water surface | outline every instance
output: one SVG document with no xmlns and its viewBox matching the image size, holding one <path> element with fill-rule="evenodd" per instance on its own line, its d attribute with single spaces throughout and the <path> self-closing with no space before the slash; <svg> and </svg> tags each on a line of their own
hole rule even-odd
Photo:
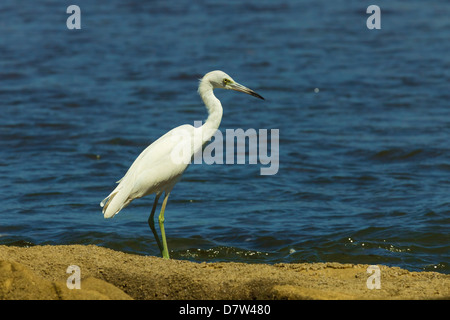
<svg viewBox="0 0 450 320">
<path fill-rule="evenodd" d="M 160 255 L 146 223 L 154 197 L 137 200 L 113 219 L 104 220 L 99 206 L 139 153 L 150 143 L 175 126 L 205 119 L 207 114 L 196 92 L 199 78 L 208 71 L 220 69 L 264 96 L 266 102 L 235 92 L 216 92 L 225 109 L 221 129 L 280 129 L 279 172 L 272 176 L 260 176 L 260 165 L 192 165 L 171 194 L 166 213 L 166 231 L 172 257 L 197 261 L 232 261 L 268 263 L 329 261 L 391 265 L 408 269 L 449 272 L 450 155 L 449 80 L 450 55 L 450 5 L 445 1 L 377 1 L 382 11 L 382 30 L 367 30 L 365 7 L 358 1 L 264 1 L 111 1 L 107 3 L 77 2 L 82 12 L 81 30 L 66 29 L 66 9 L 72 2 L 49 1 L 27 6 L 6 0 L 0 5 L 0 174 L 2 178 L 0 218 L 0 243 L 12 245 L 93 244 L 144 255 Z"/>
</svg>

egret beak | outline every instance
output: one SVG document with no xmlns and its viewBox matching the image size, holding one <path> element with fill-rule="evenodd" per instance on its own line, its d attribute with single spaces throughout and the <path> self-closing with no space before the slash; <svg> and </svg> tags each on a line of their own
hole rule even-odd
<svg viewBox="0 0 450 320">
<path fill-rule="evenodd" d="M 265 100 L 262 96 L 250 89 L 238 83 L 234 82 L 230 84 L 229 85 L 229 89 L 245 93 L 261 99 L 264 100 Z"/>
</svg>

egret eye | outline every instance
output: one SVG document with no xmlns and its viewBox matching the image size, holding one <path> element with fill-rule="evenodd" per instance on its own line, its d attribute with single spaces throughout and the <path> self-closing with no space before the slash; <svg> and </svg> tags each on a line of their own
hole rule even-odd
<svg viewBox="0 0 450 320">
<path fill-rule="evenodd" d="M 232 82 L 230 81 L 232 80 L 230 80 L 226 78 L 224 79 L 223 80 L 223 84 L 226 85 Z"/>
</svg>

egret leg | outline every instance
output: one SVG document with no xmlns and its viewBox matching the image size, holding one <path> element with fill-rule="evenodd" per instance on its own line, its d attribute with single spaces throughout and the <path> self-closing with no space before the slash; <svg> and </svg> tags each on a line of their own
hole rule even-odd
<svg viewBox="0 0 450 320">
<path fill-rule="evenodd" d="M 155 199 L 150 216 L 149 215 L 148 223 L 151 230 L 156 240 L 156 241 L 162 255 L 163 249 L 157 233 L 155 227 L 154 220 L 154 216 L 157 205 L 161 194 L 157 194 L 155 198 Z"/>
<path fill-rule="evenodd" d="M 159 227 L 160 227 L 163 244 L 163 248 L 162 253 L 163 258 L 168 259 L 169 259 L 168 248 L 165 234 L 164 223 L 164 213 L 168 198 L 170 194 L 170 191 L 168 194 L 166 191 L 165 195 L 160 213 L 159 218 Z"/>
</svg>

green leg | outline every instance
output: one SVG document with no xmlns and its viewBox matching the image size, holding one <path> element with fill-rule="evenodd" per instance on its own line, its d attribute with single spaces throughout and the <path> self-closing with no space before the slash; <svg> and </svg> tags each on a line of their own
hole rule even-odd
<svg viewBox="0 0 450 320">
<path fill-rule="evenodd" d="M 169 259 L 169 256 L 167 243 L 165 234 L 164 223 L 164 213 L 168 198 L 170 194 L 170 191 L 168 194 L 166 191 L 165 196 L 160 213 L 159 218 L 159 224 L 161 232 L 163 244 L 163 248 L 162 253 L 163 258 L 168 259 Z"/>
<path fill-rule="evenodd" d="M 157 194 L 155 198 L 155 199 L 151 213 L 149 218 L 148 221 L 149 226 L 156 240 L 156 241 L 161 253 L 163 252 L 163 248 L 160 241 L 157 233 L 155 228 L 154 221 L 154 216 L 156 208 L 157 205 L 161 194 Z"/>
</svg>

